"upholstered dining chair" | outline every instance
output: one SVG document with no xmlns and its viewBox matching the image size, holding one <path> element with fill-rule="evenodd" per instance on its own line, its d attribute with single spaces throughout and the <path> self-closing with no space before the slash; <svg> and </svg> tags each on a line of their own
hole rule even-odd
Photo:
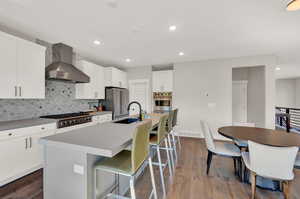
<svg viewBox="0 0 300 199">
<path fill-rule="evenodd" d="M 239 148 L 232 143 L 230 142 L 218 142 L 220 141 L 215 142 L 213 137 L 212 132 L 207 122 L 202 120 L 201 123 L 202 131 L 204 135 L 206 146 L 208 151 L 207 164 L 207 168 L 206 172 L 208 176 L 209 172 L 213 155 L 215 155 L 232 158 L 238 162 L 241 163 L 241 154 Z M 239 164 L 239 171 L 241 171 L 241 164 Z"/>
<path fill-rule="evenodd" d="M 298 151 L 298 147 L 276 147 L 268 146 L 260 144 L 250 141 L 248 141 L 249 152 L 242 152 L 242 157 L 244 162 L 246 166 L 251 172 L 251 181 L 252 199 L 256 198 L 255 197 L 256 183 L 256 175 L 275 180 L 283 181 L 283 190 L 285 198 L 288 199 L 289 197 L 289 187 L 290 181 L 294 179 L 294 175 L 293 170 L 296 157 Z"/>
<path fill-rule="evenodd" d="M 240 148 L 241 151 L 243 148 L 247 148 L 248 146 L 248 142 L 243 140 L 234 140 L 235 144 Z M 233 126 L 237 126 L 250 127 L 255 127 L 255 124 L 253 123 L 237 122 L 233 122 Z"/>
</svg>

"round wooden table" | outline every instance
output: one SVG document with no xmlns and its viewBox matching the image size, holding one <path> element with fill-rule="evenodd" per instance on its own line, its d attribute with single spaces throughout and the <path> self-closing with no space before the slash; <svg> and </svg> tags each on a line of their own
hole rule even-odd
<svg viewBox="0 0 300 199">
<path fill-rule="evenodd" d="M 276 130 L 261 128 L 250 127 L 234 126 L 227 126 L 218 129 L 218 132 L 222 135 L 228 138 L 235 140 L 251 141 L 262 144 L 271 146 L 282 147 L 286 147 L 295 146 L 300 147 L 300 135 L 293 133 L 289 133 L 284 131 Z M 258 176 L 256 185 L 265 189 L 270 189 L 274 191 L 279 191 L 279 182 L 274 183 L 274 181 Z M 249 178 L 244 180 L 249 183 Z"/>
<path fill-rule="evenodd" d="M 272 146 L 282 147 L 286 147 L 295 146 L 300 147 L 300 135 L 299 135 L 295 133 L 289 133 L 284 131 L 276 130 L 261 128 L 250 127 L 232 126 L 228 126 L 217 129 L 219 130 L 217 131 L 222 135 L 226 137 L 234 140 L 238 140 L 251 141 L 262 144 Z"/>
</svg>

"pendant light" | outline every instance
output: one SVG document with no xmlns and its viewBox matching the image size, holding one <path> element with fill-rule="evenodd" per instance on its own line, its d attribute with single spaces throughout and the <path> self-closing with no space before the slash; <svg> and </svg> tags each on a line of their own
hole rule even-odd
<svg viewBox="0 0 300 199">
<path fill-rule="evenodd" d="M 286 11 L 295 11 L 300 9 L 300 0 L 293 0 L 288 4 L 286 9 L 288 10 Z"/>
</svg>

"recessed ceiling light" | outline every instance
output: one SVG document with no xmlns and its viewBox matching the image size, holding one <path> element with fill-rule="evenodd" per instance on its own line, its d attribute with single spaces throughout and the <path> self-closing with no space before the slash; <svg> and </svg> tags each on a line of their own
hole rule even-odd
<svg viewBox="0 0 300 199">
<path fill-rule="evenodd" d="M 95 40 L 93 43 L 96 45 L 100 45 L 102 43 L 98 40 Z"/>
<path fill-rule="evenodd" d="M 280 67 L 276 67 L 277 72 L 278 71 L 282 69 Z"/>
<path fill-rule="evenodd" d="M 287 5 L 286 10 L 289 11 L 296 11 L 300 9 L 300 0 L 293 0 Z"/>
<path fill-rule="evenodd" d="M 179 56 L 183 56 L 184 54 L 184 52 L 179 52 L 178 54 Z"/>
<path fill-rule="evenodd" d="M 130 61 L 131 63 L 131 59 L 130 58 L 126 58 L 125 61 L 129 63 Z"/>
<path fill-rule="evenodd" d="M 169 31 L 171 32 L 175 31 L 177 27 L 175 25 L 171 25 L 170 27 L 169 25 Z"/>
</svg>

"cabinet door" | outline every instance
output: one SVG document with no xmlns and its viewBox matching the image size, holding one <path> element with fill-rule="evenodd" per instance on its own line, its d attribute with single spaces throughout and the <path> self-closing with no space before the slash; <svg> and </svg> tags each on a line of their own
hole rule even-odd
<svg viewBox="0 0 300 199">
<path fill-rule="evenodd" d="M 16 77 L 17 72 L 16 51 L 16 38 L 5 33 L 1 32 L 0 33 L 0 98 L 15 98 L 16 96 L 17 76 Z"/>
<path fill-rule="evenodd" d="M 28 144 L 26 145 L 26 142 L 27 138 L 23 137 L 19 138 L 15 138 L 13 139 L 0 142 L 0 152 L 1 150 L 0 157 L 1 162 L 0 167 L 0 185 L 2 185 L 16 178 L 21 176 L 28 170 L 30 163 L 30 162 L 27 158 L 27 151 L 26 146 L 27 146 L 28 149 Z"/>
<path fill-rule="evenodd" d="M 86 74 L 90 77 L 90 81 L 91 82 L 87 83 L 76 84 L 76 99 L 96 99 L 96 94 L 94 86 L 94 80 L 93 76 L 95 75 L 94 72 L 95 72 L 93 64 L 85 61 L 80 61 L 78 64 L 77 68 Z"/>
<path fill-rule="evenodd" d="M 19 88 L 18 89 L 18 94 L 20 98 L 45 98 L 45 48 L 41 46 L 31 42 L 19 39 L 18 38 L 17 45 L 17 79 Z"/>
<path fill-rule="evenodd" d="M 96 66 L 95 69 L 96 69 L 95 74 L 97 74 L 97 76 L 95 76 L 95 86 L 97 94 L 97 99 L 104 99 L 105 97 L 105 86 L 104 67 L 98 66 Z"/>
</svg>

